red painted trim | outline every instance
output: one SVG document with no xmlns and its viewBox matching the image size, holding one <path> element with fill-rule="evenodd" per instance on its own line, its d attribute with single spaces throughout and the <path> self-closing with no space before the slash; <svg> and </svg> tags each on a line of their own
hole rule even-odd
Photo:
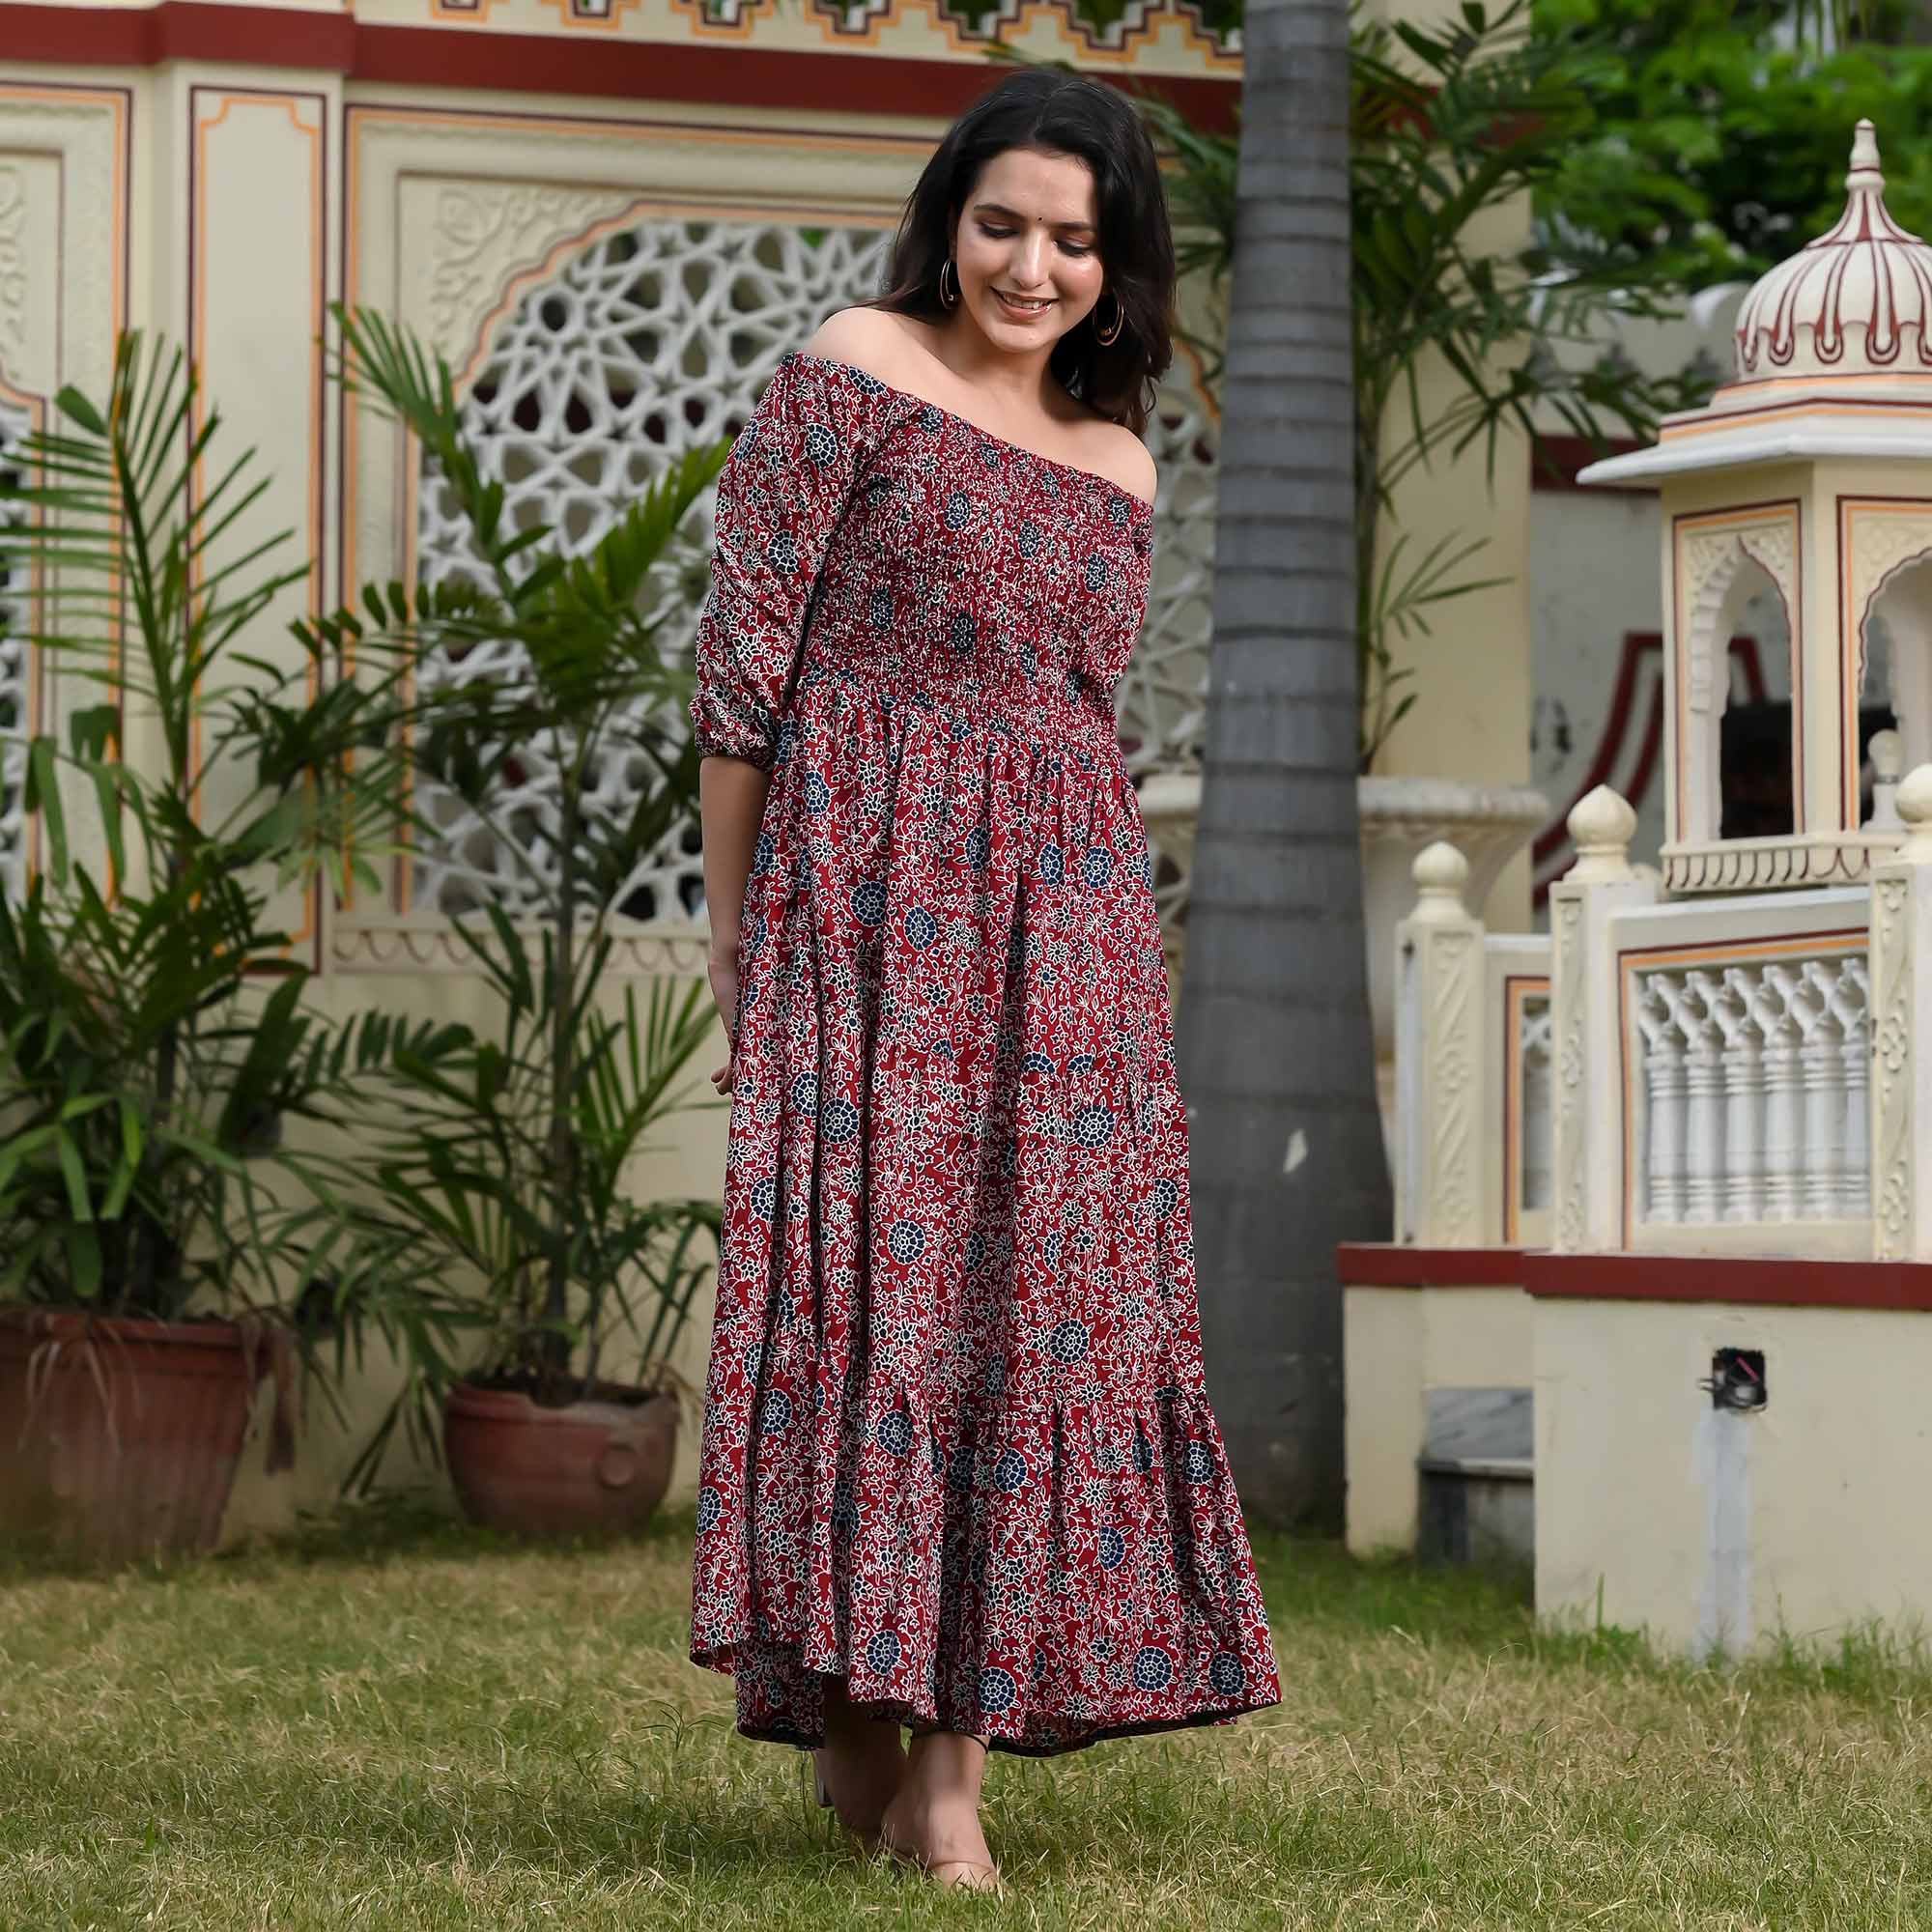
<svg viewBox="0 0 1932 1932">
<path fill-rule="evenodd" d="M 1521 1284 L 1536 1297 L 1932 1312 L 1932 1264 L 1808 1259 L 1644 1255 L 1573 1255 L 1535 1251 L 1521 1258 Z"/>
<path fill-rule="evenodd" d="M 492 32 L 460 26 L 415 27 L 359 22 L 346 15 L 274 7 L 170 0 L 140 10 L 39 5 L 23 0 L 6 6 L 4 57 L 8 62 L 146 68 L 178 59 L 328 71 L 361 81 L 567 96 L 717 101 L 758 107 L 811 107 L 861 114 L 892 113 L 952 118 L 1005 71 L 990 62 L 600 39 L 596 43 L 556 36 Z M 1158 92 L 1202 128 L 1231 131 L 1241 89 L 1238 77 L 1117 74 L 1096 68 L 1091 74 L 1127 89 Z"/>
<path fill-rule="evenodd" d="M 1530 486 L 1535 492 L 1595 494 L 1605 487 L 1628 494 L 1657 496 L 1659 486 L 1649 483 L 1584 486 L 1578 480 L 1578 472 L 1590 464 L 1651 446 L 1637 439 L 1606 438 L 1599 444 L 1579 435 L 1538 436 L 1530 446 Z"/>
<path fill-rule="evenodd" d="M 1514 1247 L 1476 1248 L 1430 1247 L 1390 1243 L 1344 1243 L 1335 1250 L 1338 1274 L 1343 1286 L 1406 1288 L 1516 1288 L 1522 1280 L 1523 1250 Z"/>
</svg>

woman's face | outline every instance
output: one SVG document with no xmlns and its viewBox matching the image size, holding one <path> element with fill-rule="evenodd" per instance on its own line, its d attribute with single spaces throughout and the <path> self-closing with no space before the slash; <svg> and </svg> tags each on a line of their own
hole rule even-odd
<svg viewBox="0 0 1932 1932">
<path fill-rule="evenodd" d="M 984 165 L 954 225 L 953 250 L 961 317 L 970 319 L 997 349 L 1013 354 L 1038 354 L 1091 312 L 1103 290 L 1104 273 L 1097 250 L 1095 182 L 1086 163 L 1067 155 L 1010 148 Z"/>
</svg>

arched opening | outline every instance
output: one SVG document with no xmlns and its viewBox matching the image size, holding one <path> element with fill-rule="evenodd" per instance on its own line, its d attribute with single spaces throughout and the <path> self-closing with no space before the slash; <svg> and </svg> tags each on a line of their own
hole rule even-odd
<svg viewBox="0 0 1932 1932">
<path fill-rule="evenodd" d="M 1750 839 L 1791 836 L 1798 821 L 1791 664 L 1791 625 L 1784 598 L 1770 572 L 1740 544 L 1728 574 L 1706 599 L 1691 644 L 1684 826 L 1690 839 Z"/>
<path fill-rule="evenodd" d="M 1867 824 L 1872 816 L 1874 773 L 1869 753 L 1870 740 L 1879 729 L 1896 729 L 1902 742 L 1902 770 L 1932 760 L 1932 552 L 1925 552 L 1888 574 L 1870 599 L 1861 624 L 1856 752 L 1860 789 L 1857 824 Z"/>
</svg>

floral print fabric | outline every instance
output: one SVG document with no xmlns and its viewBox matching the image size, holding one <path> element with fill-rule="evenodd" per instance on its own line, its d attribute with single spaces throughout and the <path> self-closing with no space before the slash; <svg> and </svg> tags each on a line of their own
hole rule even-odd
<svg viewBox="0 0 1932 1932">
<path fill-rule="evenodd" d="M 758 1739 L 820 1742 L 825 1679 L 905 1722 L 979 1732 L 1006 1750 L 1051 1753 L 1113 1735 L 1226 1719 L 1278 1700 L 1275 1662 L 1239 1508 L 1202 1380 L 1181 1103 L 1147 837 L 1116 737 L 1113 696 L 1145 610 L 1152 531 L 1149 507 L 1096 475 L 1036 456 L 850 366 L 794 353 L 780 367 L 720 478 L 711 593 L 699 623 L 692 717 L 700 749 L 753 759 L 772 774 L 740 928 L 740 1015 L 716 1312 L 700 1461 L 691 1656 L 735 1677 L 739 1728 Z"/>
</svg>

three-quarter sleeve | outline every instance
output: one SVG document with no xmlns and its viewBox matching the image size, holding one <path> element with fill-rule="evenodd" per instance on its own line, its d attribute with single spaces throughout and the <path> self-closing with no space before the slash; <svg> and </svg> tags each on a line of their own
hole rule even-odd
<svg viewBox="0 0 1932 1932">
<path fill-rule="evenodd" d="M 781 360 L 719 475 L 710 584 L 695 636 L 696 690 L 688 709 L 700 754 L 726 753 L 769 769 L 774 761 L 781 705 L 801 643 L 816 578 L 867 455 L 870 380 L 846 365 L 794 353 Z"/>
</svg>

